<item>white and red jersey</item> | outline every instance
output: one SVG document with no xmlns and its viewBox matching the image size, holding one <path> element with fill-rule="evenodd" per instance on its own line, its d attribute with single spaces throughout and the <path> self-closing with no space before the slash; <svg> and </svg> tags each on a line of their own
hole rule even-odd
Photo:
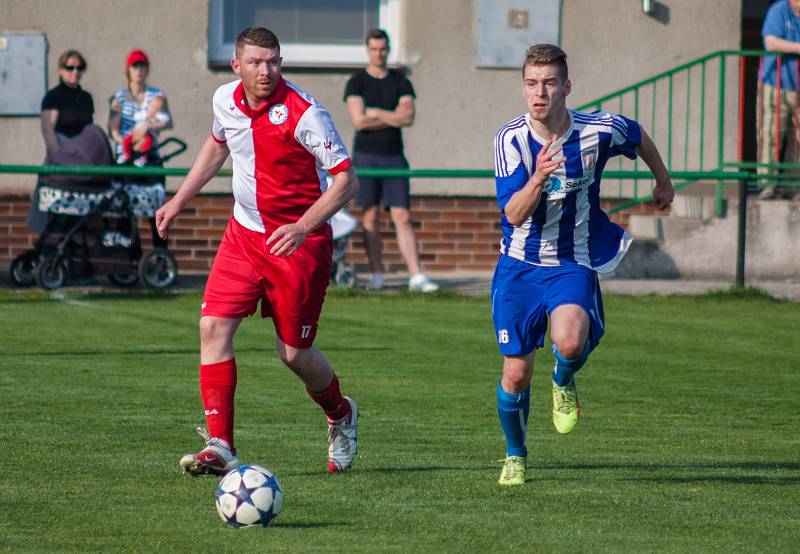
<svg viewBox="0 0 800 554">
<path fill-rule="evenodd" d="M 241 80 L 229 83 L 218 88 L 213 97 L 213 113 L 212 136 L 216 141 L 227 144 L 233 160 L 233 175 L 234 217 L 243 226 L 256 232 L 265 232 L 285 224 L 296 222 L 321 195 L 326 187 L 325 171 L 334 175 L 351 167 L 350 157 L 327 111 L 314 99 L 291 82 L 282 78 L 276 89 L 268 98 L 266 103 L 256 111 L 249 109 Z"/>
</svg>

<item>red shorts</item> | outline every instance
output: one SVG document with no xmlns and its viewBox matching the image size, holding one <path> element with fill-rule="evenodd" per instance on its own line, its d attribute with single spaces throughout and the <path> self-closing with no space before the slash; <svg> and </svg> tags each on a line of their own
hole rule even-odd
<svg viewBox="0 0 800 554">
<path fill-rule="evenodd" d="M 204 292 L 201 315 L 233 319 L 243 318 L 255 313 L 260 299 L 262 317 L 272 317 L 278 337 L 287 345 L 297 348 L 309 348 L 313 344 L 332 268 L 332 243 L 330 226 L 325 225 L 321 231 L 309 235 L 297 250 L 286 258 L 270 254 L 265 240 L 269 235 L 249 230 L 231 217 L 212 265 Z"/>
</svg>

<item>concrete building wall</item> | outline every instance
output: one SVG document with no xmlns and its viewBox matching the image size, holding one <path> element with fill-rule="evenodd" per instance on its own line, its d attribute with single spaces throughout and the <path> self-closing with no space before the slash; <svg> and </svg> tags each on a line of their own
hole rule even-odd
<svg viewBox="0 0 800 554">
<path fill-rule="evenodd" d="M 95 97 L 95 121 L 105 127 L 108 113 L 107 99 L 124 81 L 123 57 L 132 46 L 146 49 L 152 61 L 150 83 L 165 89 L 176 124 L 172 133 L 188 141 L 190 150 L 172 164 L 188 167 L 209 131 L 211 95 L 217 86 L 234 78 L 232 72 L 209 69 L 206 52 L 208 17 L 207 0 L 158 1 L 84 0 L 5 0 L 0 3 L 0 32 L 38 31 L 46 33 L 49 45 L 49 86 L 57 84 L 57 58 L 64 49 L 77 48 L 90 63 L 82 84 Z M 474 7 L 472 0 L 402 0 L 401 7 L 403 36 L 396 46 L 418 93 L 416 124 L 405 132 L 407 155 L 414 168 L 491 168 L 493 163 L 492 138 L 502 123 L 523 112 L 519 69 L 474 69 L 473 60 Z M 658 3 L 657 18 L 642 14 L 639 2 L 628 0 L 563 0 L 561 42 L 569 56 L 573 90 L 571 105 L 576 106 L 648 76 L 719 49 L 738 49 L 740 37 L 740 0 L 697 2 L 693 0 L 670 0 Z M 348 145 L 352 142 L 352 131 L 341 96 L 349 70 L 301 71 L 286 68 L 285 75 L 312 94 L 329 109 Z M 45 155 L 37 118 L 0 118 L 0 163 L 38 164 Z M 414 180 L 414 193 L 494 194 L 491 181 Z M 33 177 L 0 175 L 0 190 L 31 190 Z M 219 178 L 207 190 L 225 191 L 228 184 Z M 535 12 L 535 0 L 520 0 L 520 5 Z M 173 189 L 180 181 L 171 178 L 167 185 Z"/>
</svg>

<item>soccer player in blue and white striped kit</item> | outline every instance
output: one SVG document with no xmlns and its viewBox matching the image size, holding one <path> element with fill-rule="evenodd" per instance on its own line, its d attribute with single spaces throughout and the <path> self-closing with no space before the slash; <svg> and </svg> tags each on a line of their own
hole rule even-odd
<svg viewBox="0 0 800 554">
<path fill-rule="evenodd" d="M 498 415 L 506 440 L 506 457 L 499 485 L 522 485 L 525 481 L 527 451 L 526 440 L 534 350 L 543 346 L 549 318 L 553 354 L 556 361 L 552 374 L 553 422 L 559 434 L 572 432 L 580 411 L 574 376 L 604 334 L 604 314 L 597 272 L 611 272 L 619 263 L 633 240 L 623 229 L 611 222 L 599 206 L 600 177 L 608 159 L 620 154 L 632 159 L 639 155 L 654 174 L 653 202 L 660 210 L 670 205 L 675 195 L 670 176 L 653 141 L 636 121 L 603 112 L 583 113 L 567 109 L 565 101 L 571 90 L 565 53 L 555 45 L 541 44 L 528 48 L 522 69 L 523 93 L 529 112 L 503 125 L 495 139 L 495 163 L 496 185 L 503 237 L 491 293 L 492 315 L 500 351 L 504 356 L 502 376 L 497 388 Z"/>
</svg>

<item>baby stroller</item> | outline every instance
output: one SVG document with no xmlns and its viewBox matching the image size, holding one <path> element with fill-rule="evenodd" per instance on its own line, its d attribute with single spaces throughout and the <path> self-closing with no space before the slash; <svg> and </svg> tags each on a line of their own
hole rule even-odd
<svg viewBox="0 0 800 554">
<path fill-rule="evenodd" d="M 333 267 L 331 275 L 331 282 L 336 285 L 347 287 L 353 287 L 356 281 L 356 274 L 352 267 L 346 263 L 345 259 L 348 240 L 349 236 L 357 226 L 356 218 L 343 208 L 331 217 L 330 222 L 332 228 L 333 242 Z"/>
<path fill-rule="evenodd" d="M 72 279 L 78 280 L 105 274 L 114 285 L 131 286 L 141 280 L 150 287 L 164 288 L 173 284 L 177 276 L 177 262 L 166 246 L 166 242 L 158 237 L 154 222 L 155 211 L 164 201 L 163 178 L 119 177 L 100 175 L 41 175 L 39 181 L 39 209 L 50 214 L 48 224 L 32 248 L 13 259 L 10 269 L 11 280 L 18 286 L 30 286 L 36 283 L 47 289 L 57 289 Z M 63 144 L 60 153 L 51 160 L 55 165 L 114 165 L 113 157 L 105 134 L 97 125 L 89 125 L 77 136 Z M 138 220 L 141 216 L 150 219 L 154 248 L 143 256 Z M 184 142 L 171 137 L 154 148 L 160 149 L 168 143 L 177 144 L 176 150 L 160 158 L 161 163 L 187 149 Z"/>
<path fill-rule="evenodd" d="M 332 256 L 333 264 L 330 280 L 330 282 L 336 285 L 346 287 L 354 287 L 356 280 L 356 274 L 352 267 L 346 263 L 345 258 L 349 235 L 354 231 L 357 226 L 357 220 L 346 209 L 342 208 L 330 218 L 329 222 L 332 228 L 333 248 Z M 323 192 L 332 185 L 333 178 L 330 174 L 324 173 L 324 181 L 322 184 Z"/>
</svg>

